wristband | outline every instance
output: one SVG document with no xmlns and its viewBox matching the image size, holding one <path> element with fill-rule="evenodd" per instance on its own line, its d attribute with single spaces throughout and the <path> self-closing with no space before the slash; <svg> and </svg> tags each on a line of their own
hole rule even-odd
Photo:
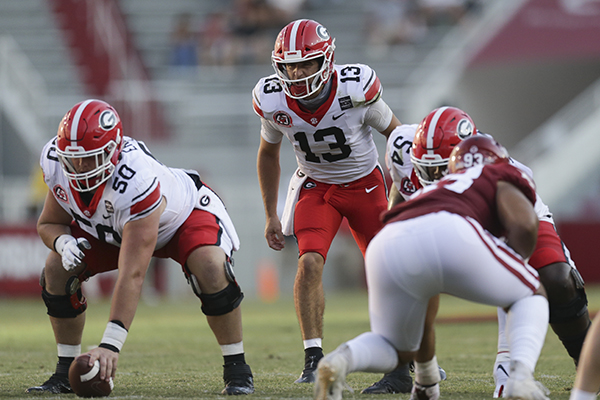
<svg viewBox="0 0 600 400">
<path fill-rule="evenodd" d="M 62 234 L 58 236 L 54 239 L 53 245 L 54 249 L 58 254 L 62 256 L 62 253 L 65 243 L 71 239 L 75 239 L 74 237 L 68 234 Z"/>
<path fill-rule="evenodd" d="M 120 352 L 126 339 L 128 332 L 125 328 L 116 323 L 112 321 L 108 323 L 101 341 L 100 347 L 107 348 L 114 351 Z"/>
</svg>

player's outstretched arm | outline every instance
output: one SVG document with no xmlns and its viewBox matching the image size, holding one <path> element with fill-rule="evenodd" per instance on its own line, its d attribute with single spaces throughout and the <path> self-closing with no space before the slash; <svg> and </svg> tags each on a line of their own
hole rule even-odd
<svg viewBox="0 0 600 400">
<path fill-rule="evenodd" d="M 277 208 L 280 173 L 280 167 L 279 158 L 281 143 L 272 144 L 261 138 L 257 159 L 257 168 L 259 184 L 261 191 L 266 218 L 265 237 L 269 246 L 275 250 L 280 250 L 284 248 L 285 240 L 282 231 L 281 223 L 277 214 Z"/>
</svg>

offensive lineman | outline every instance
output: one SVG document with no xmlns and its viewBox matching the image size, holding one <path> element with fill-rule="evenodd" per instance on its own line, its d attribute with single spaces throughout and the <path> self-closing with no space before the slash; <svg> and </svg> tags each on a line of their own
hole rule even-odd
<svg viewBox="0 0 600 400">
<path fill-rule="evenodd" d="M 390 207 L 410 198 L 417 190 L 438 180 L 446 173 L 450 154 L 454 146 L 472 135 L 479 134 L 471 117 L 462 110 L 452 107 L 441 107 L 430 112 L 420 125 L 403 125 L 390 134 L 386 150 L 386 163 L 393 181 L 390 191 Z M 537 270 L 548 295 L 550 311 L 550 325 L 561 341 L 569 354 L 577 365 L 585 336 L 591 324 L 587 306 L 587 300 L 582 279 L 570 257 L 569 251 L 562 242 L 555 229 L 552 214 L 540 197 L 536 194 L 535 210 L 540 222 L 536 247 L 528 263 Z M 499 330 L 498 351 L 493 373 L 496 388 L 493 397 L 502 397 L 508 375 L 510 360 L 505 330 L 506 314 L 500 307 L 498 313 Z M 391 393 L 394 386 L 398 372 L 392 371 L 363 392 L 370 393 Z M 511 158 L 509 162 L 531 176 L 533 172 L 527 167 Z"/>
<path fill-rule="evenodd" d="M 202 310 L 221 348 L 224 360 L 224 394 L 235 395 L 254 393 L 253 376 L 244 356 L 240 304 L 244 296 L 233 275 L 231 255 L 239 246 L 238 236 L 223 204 L 215 192 L 203 183 L 196 172 L 166 167 L 153 157 L 143 143 L 123 135 L 121 122 L 117 110 L 103 101 L 90 99 L 77 104 L 65 115 L 59 125 L 57 136 L 46 144 L 41 155 L 41 165 L 49 191 L 37 225 L 40 237 L 51 250 L 41 277 L 42 293 L 56 340 L 59 360 L 54 374 L 42 385 L 29 388 L 26 392 L 72 393 L 68 378 L 69 365 L 80 352 L 87 304 L 79 283 L 101 272 L 118 269 L 107 326 L 99 346 L 91 350 L 90 366 L 99 359 L 101 379 L 108 381 L 115 377 L 118 359 L 134 317 L 146 272 L 152 257 L 172 258 L 182 265 L 184 273 L 194 292 L 202 301 Z"/>
<path fill-rule="evenodd" d="M 284 235 L 295 235 L 299 250 L 298 268 L 294 286 L 294 299 L 305 351 L 305 366 L 297 383 L 314 382 L 314 371 L 323 354 L 322 348 L 324 301 L 322 274 L 328 251 L 344 217 L 348 220 L 354 238 L 363 254 L 370 240 L 380 228 L 379 214 L 387 208 L 387 196 L 383 173 L 378 163 L 378 155 L 372 135 L 372 128 L 386 136 L 401 123 L 381 98 L 382 88 L 379 79 L 369 66 L 360 64 L 334 65 L 334 40 L 324 26 L 313 20 L 300 19 L 292 22 L 280 30 L 271 56 L 275 74 L 260 79 L 252 93 L 254 110 L 261 119 L 261 140 L 257 158 L 258 177 L 266 215 L 265 239 L 271 249 L 280 250 L 284 247 Z M 281 142 L 284 136 L 291 140 L 299 166 L 290 182 L 285 209 L 281 221 L 276 213 L 280 173 L 279 157 Z"/>
</svg>

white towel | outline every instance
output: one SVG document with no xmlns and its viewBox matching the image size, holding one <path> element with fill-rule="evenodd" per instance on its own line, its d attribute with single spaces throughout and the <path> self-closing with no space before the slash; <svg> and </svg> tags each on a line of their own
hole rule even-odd
<svg viewBox="0 0 600 400">
<path fill-rule="evenodd" d="M 285 236 L 289 236 L 294 234 L 293 226 L 295 205 L 297 203 L 301 187 L 307 178 L 307 176 L 298 169 L 294 173 L 290 180 L 283 214 L 281 219 L 282 227 L 282 231 Z"/>
</svg>

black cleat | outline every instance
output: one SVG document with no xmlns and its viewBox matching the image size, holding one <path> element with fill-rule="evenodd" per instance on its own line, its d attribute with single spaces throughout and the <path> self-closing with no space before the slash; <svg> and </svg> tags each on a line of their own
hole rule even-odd
<svg viewBox="0 0 600 400">
<path fill-rule="evenodd" d="M 404 367 L 392 371 L 384 375 L 381 380 L 380 380 L 369 387 L 362 390 L 361 394 L 388 394 L 407 393 L 411 393 L 412 387 L 412 379 L 408 367 Z"/>
<path fill-rule="evenodd" d="M 323 354 L 319 355 L 312 355 L 305 358 L 305 365 L 303 370 L 299 378 L 294 383 L 315 383 L 317 365 L 321 358 L 323 358 Z"/>
<path fill-rule="evenodd" d="M 245 395 L 254 393 L 254 389 L 253 376 L 249 365 L 244 363 L 232 363 L 224 365 L 224 369 L 223 378 L 225 383 L 225 387 L 222 392 L 222 394 L 231 395 Z"/>
<path fill-rule="evenodd" d="M 48 380 L 41 385 L 32 387 L 26 389 L 26 393 L 43 393 L 45 392 L 55 394 L 69 393 L 73 393 L 69 382 L 68 377 L 53 374 Z"/>
</svg>

